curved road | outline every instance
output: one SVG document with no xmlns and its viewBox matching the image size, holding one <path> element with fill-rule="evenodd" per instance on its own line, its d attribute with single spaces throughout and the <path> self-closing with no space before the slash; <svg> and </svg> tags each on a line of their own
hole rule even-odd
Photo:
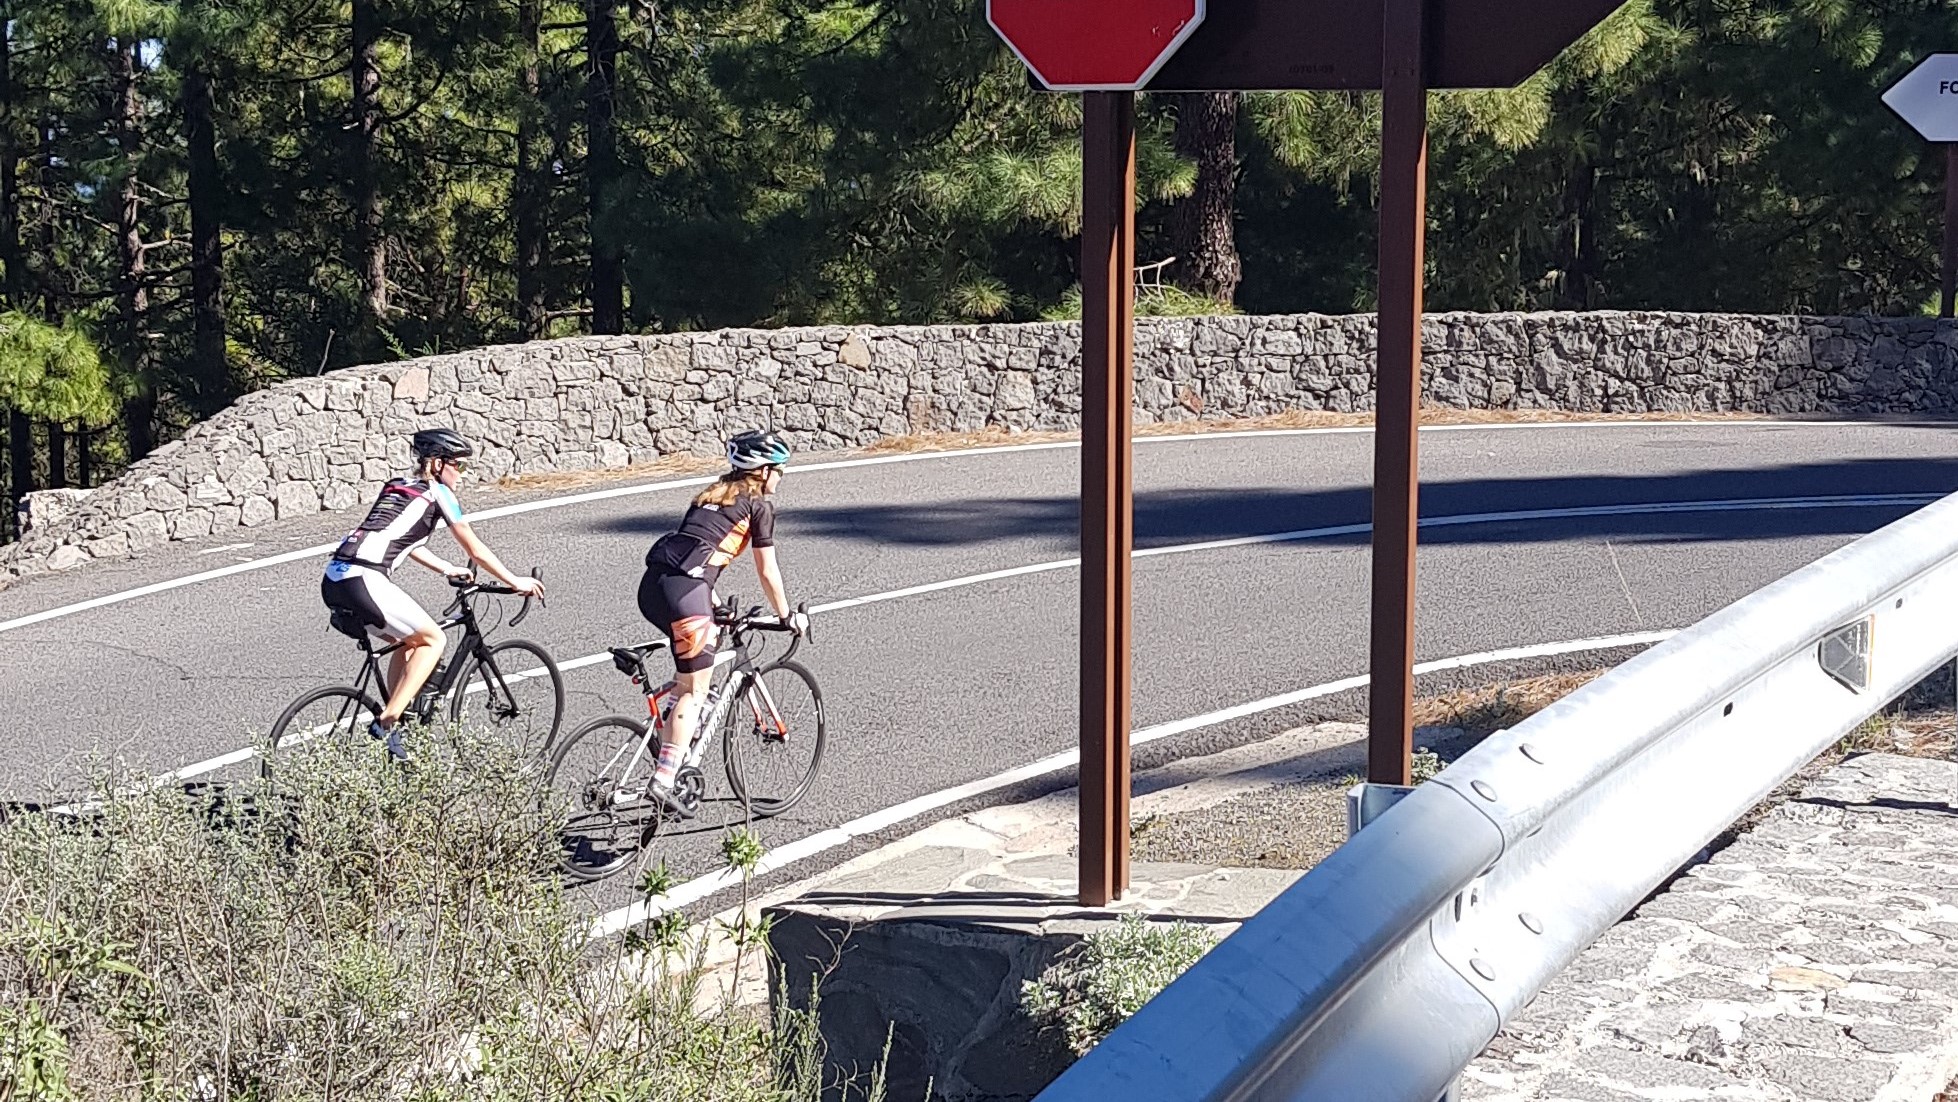
<svg viewBox="0 0 1958 1102">
<path fill-rule="evenodd" d="M 1958 430 L 1886 423 L 1622 423 L 1425 429 L 1417 656 L 1429 659 L 1529 644 L 1684 626 L 1958 485 Z M 804 806 L 763 830 L 771 845 L 1070 748 L 1075 738 L 1076 517 L 1078 448 L 1034 446 L 793 469 L 783 491 L 779 539 L 793 597 L 819 604 L 915 587 L 940 587 L 828 612 L 808 656 L 831 705 L 831 749 L 819 787 Z M 352 674 L 352 647 L 327 631 L 317 595 L 318 553 L 72 612 L 70 605 L 330 541 L 348 521 L 344 515 L 258 530 L 247 547 L 213 540 L 23 583 L 1 593 L 0 796 L 34 800 L 67 790 L 90 754 L 115 754 L 148 771 L 168 771 L 243 747 L 301 689 Z M 1307 430 L 1144 440 L 1137 448 L 1135 719 L 1139 728 L 1365 672 L 1371 436 L 1367 430 Z M 675 520 L 691 487 L 653 488 L 553 497 L 464 488 L 465 505 L 478 513 L 527 502 L 530 510 L 483 517 L 479 528 L 509 563 L 545 568 L 553 600 L 522 627 L 565 663 L 650 634 L 631 601 L 645 545 Z M 643 710 L 607 660 L 568 671 L 568 725 L 602 712 Z M 1163 746 L 1162 755 L 1266 735 L 1298 718 L 1282 711 L 1246 717 Z M 438 608 L 445 592 L 433 575 L 407 569 L 410 590 Z M 683 872 L 705 869 L 715 849 L 706 837 L 675 856 Z M 737 563 L 722 592 L 758 595 L 750 568 Z"/>
</svg>

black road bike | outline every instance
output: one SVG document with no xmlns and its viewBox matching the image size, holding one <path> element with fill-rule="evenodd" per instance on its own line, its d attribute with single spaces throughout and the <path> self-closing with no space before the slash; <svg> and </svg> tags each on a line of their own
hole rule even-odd
<svg viewBox="0 0 1958 1102">
<path fill-rule="evenodd" d="M 515 589 L 470 578 L 451 578 L 456 595 L 438 623 L 444 630 L 459 626 L 463 630 L 454 654 L 439 665 L 402 719 L 426 725 L 434 722 L 446 702 L 449 721 L 492 731 L 523 752 L 542 755 L 549 751 L 562 716 L 565 694 L 562 674 L 549 654 L 539 644 L 515 638 L 489 643 L 474 604 L 479 597 L 516 595 Z M 369 725 L 379 714 L 388 689 L 381 661 L 400 648 L 398 644 L 375 648 L 359 621 L 344 610 L 332 611 L 332 628 L 353 638 L 362 655 L 360 670 L 352 686 L 326 686 L 304 694 L 285 709 L 272 729 L 270 749 L 260 767 L 269 776 L 274 758 L 317 739 L 367 739 Z M 516 628 L 530 612 L 532 598 L 525 597 L 521 608 L 507 626 Z"/>
<path fill-rule="evenodd" d="M 612 715 L 592 720 L 562 739 L 552 759 L 548 790 L 569 816 L 561 832 L 561 868 L 571 876 L 594 881 L 620 870 L 663 831 L 700 810 L 708 784 L 701 765 L 714 733 L 722 737 L 725 776 L 734 798 L 750 817 L 767 817 L 787 811 L 806 796 L 820 767 L 827 737 L 822 694 L 812 673 L 792 659 L 805 637 L 795 637 L 781 656 L 759 667 L 750 646 L 752 632 L 790 632 L 758 606 L 741 615 L 732 599 L 714 611 L 723 635 L 715 659 L 716 677 L 698 712 L 700 719 L 672 792 L 687 814 L 678 816 L 648 792 L 676 686 L 656 679 L 647 668 L 648 658 L 671 646 L 666 640 L 610 650 L 615 664 L 646 697 L 647 717 Z"/>
</svg>

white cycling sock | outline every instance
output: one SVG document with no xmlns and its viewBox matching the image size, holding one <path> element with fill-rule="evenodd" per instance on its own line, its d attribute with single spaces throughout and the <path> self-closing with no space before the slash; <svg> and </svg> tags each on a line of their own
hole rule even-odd
<svg viewBox="0 0 1958 1102">
<path fill-rule="evenodd" d="M 684 754 L 680 746 L 661 743 L 659 750 L 654 776 L 654 784 L 661 788 L 671 788 L 684 759 Z"/>
</svg>

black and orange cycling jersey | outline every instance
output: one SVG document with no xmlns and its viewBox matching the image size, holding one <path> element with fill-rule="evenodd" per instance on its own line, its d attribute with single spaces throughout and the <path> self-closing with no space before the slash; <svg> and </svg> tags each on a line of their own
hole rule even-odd
<svg viewBox="0 0 1958 1102">
<path fill-rule="evenodd" d="M 761 548 L 773 546 L 774 502 L 765 496 L 743 494 L 727 505 L 702 504 L 690 507 L 677 531 L 660 538 L 647 553 L 646 566 L 656 571 L 699 578 L 712 585 L 722 570 L 750 546 Z"/>
</svg>

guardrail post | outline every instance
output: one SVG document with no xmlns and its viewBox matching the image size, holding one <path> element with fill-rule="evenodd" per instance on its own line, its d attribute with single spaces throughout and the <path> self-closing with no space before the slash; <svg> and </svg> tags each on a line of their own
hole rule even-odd
<svg viewBox="0 0 1958 1102">
<path fill-rule="evenodd" d="M 1129 885 L 1131 558 L 1133 540 L 1132 477 L 1134 199 L 1135 172 L 1134 92 L 1084 92 L 1082 275 L 1082 415 L 1080 757 L 1079 902 L 1084 906 L 1102 906 L 1121 897 Z"/>
<path fill-rule="evenodd" d="M 1415 561 L 1418 502 L 1418 426 L 1421 380 L 1427 142 L 1425 35 L 1425 0 L 1384 0 L 1383 117 L 1378 288 L 1375 458 L 1373 504 L 1368 781 L 1402 786 L 1411 783 Z"/>
</svg>

